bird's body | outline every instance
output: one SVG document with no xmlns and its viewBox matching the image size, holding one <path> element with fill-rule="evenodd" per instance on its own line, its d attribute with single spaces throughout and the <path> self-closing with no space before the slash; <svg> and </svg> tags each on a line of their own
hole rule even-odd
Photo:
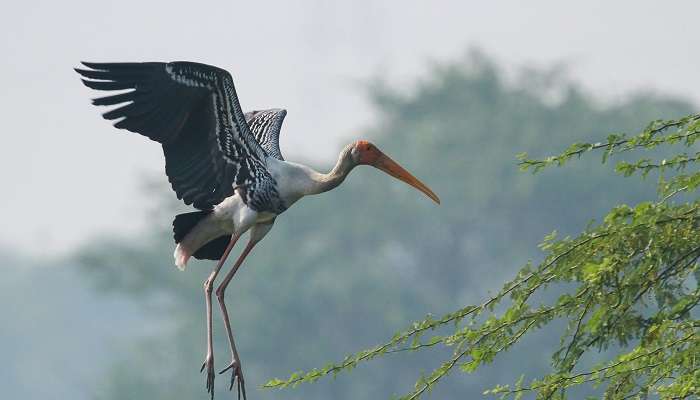
<svg viewBox="0 0 700 400">
<path fill-rule="evenodd" d="M 269 158 L 266 165 L 271 176 L 275 180 L 276 190 L 283 208 L 280 212 L 262 211 L 256 210 L 246 204 L 242 191 L 236 191 L 217 205 L 192 228 L 177 245 L 174 256 L 176 265 L 179 269 L 184 269 L 189 258 L 193 255 L 203 246 L 218 238 L 223 237 L 229 238 L 235 234 L 245 232 L 251 227 L 257 225 L 268 225 L 274 223 L 275 218 L 304 196 L 320 193 L 330 187 L 334 182 L 332 177 L 342 175 L 323 174 L 301 164 Z M 218 248 L 222 254 L 229 239 L 221 241 Z"/>
<path fill-rule="evenodd" d="M 199 210 L 175 216 L 173 227 L 176 246 L 174 256 L 176 265 L 183 270 L 191 257 L 218 260 L 216 266 L 204 284 L 207 319 L 207 352 L 202 369 L 207 371 L 207 389 L 213 397 L 214 365 L 212 330 L 212 295 L 214 281 L 237 240 L 246 232 L 250 231 L 250 238 L 245 248 L 216 291 L 231 348 L 231 363 L 223 372 L 232 369 L 231 389 L 237 381 L 239 395 L 246 397 L 241 365 L 234 341 L 224 297 L 227 286 L 249 252 L 271 229 L 277 217 L 304 196 L 317 194 L 333 189 L 343 182 L 352 169 L 359 165 L 370 165 L 417 188 L 439 204 L 439 199 L 431 190 L 370 143 L 362 140 L 350 144 L 342 150 L 334 167 L 327 173 L 320 173 L 304 165 L 284 160 L 279 147 L 279 135 L 286 113 L 284 109 L 269 109 L 244 113 L 240 106 L 231 75 L 222 69 L 208 65 L 190 62 L 100 63 L 82 63 L 90 69 L 75 69 L 84 78 L 83 83 L 92 89 L 121 92 L 92 100 L 94 105 L 116 107 L 102 115 L 105 119 L 116 120 L 113 126 L 140 134 L 162 145 L 165 161 L 165 171 L 176 196 Z"/>
</svg>

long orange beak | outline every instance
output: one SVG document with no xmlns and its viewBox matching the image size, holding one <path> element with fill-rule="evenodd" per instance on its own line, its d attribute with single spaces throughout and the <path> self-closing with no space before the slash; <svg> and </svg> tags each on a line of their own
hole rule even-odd
<svg viewBox="0 0 700 400">
<path fill-rule="evenodd" d="M 367 163 L 398 179 L 414 187 L 422 192 L 431 199 L 438 204 L 440 204 L 440 199 L 433 191 L 385 154 L 375 148 L 374 160 Z"/>
</svg>

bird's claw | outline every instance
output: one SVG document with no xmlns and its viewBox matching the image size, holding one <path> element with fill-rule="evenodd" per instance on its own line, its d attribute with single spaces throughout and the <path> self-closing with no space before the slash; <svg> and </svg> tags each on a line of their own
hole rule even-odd
<svg viewBox="0 0 700 400">
<path fill-rule="evenodd" d="M 207 378 L 206 379 L 206 386 L 207 392 L 211 394 L 211 399 L 213 400 L 214 396 L 214 382 L 215 378 L 214 365 L 214 361 L 213 356 L 207 356 L 200 370 L 200 373 L 206 369 Z"/>
<path fill-rule="evenodd" d="M 234 360 L 223 370 L 218 374 L 222 374 L 229 370 L 232 370 L 232 375 L 229 390 L 233 389 L 234 384 L 236 384 L 238 393 L 238 399 L 241 400 L 241 392 L 243 396 L 243 400 L 247 400 L 246 392 L 245 387 L 245 383 L 240 362 L 238 360 Z"/>
</svg>

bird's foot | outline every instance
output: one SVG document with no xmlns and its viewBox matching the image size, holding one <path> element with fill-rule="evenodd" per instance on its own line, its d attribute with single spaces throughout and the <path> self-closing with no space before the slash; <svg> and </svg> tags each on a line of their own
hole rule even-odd
<svg viewBox="0 0 700 400">
<path fill-rule="evenodd" d="M 213 400 L 214 396 L 214 382 L 215 378 L 214 365 L 214 359 L 213 355 L 207 355 L 203 364 L 199 372 L 202 372 L 206 369 L 207 378 L 206 379 L 206 386 L 207 392 L 211 394 L 211 399 Z"/>
<path fill-rule="evenodd" d="M 235 358 L 234 358 L 228 366 L 219 373 L 222 374 L 230 369 L 232 370 L 232 375 L 229 390 L 233 390 L 232 389 L 235 383 L 237 385 L 238 397 L 239 400 L 241 399 L 241 392 L 243 396 L 243 400 L 247 400 L 245 387 L 245 383 L 240 362 Z"/>
</svg>

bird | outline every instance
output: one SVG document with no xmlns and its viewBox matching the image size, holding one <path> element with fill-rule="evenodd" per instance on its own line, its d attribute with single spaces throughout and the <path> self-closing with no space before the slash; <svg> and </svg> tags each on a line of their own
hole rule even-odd
<svg viewBox="0 0 700 400">
<path fill-rule="evenodd" d="M 305 165 L 285 160 L 279 148 L 279 136 L 287 111 L 279 108 L 243 112 L 230 73 L 216 66 L 186 61 L 170 62 L 81 62 L 82 66 L 75 69 L 85 87 L 110 93 L 92 100 L 93 105 L 113 107 L 101 115 L 107 120 L 113 121 L 114 127 L 142 135 L 162 146 L 165 162 L 165 172 L 176 197 L 197 210 L 176 215 L 173 222 L 175 249 L 173 256 L 176 267 L 183 271 L 191 258 L 218 261 L 204 283 L 206 314 L 206 353 L 200 372 L 206 371 L 206 390 L 213 400 L 215 379 L 212 322 L 212 292 L 216 294 L 228 338 L 231 360 L 219 374 L 232 370 L 229 391 L 236 385 L 238 396 L 247 400 L 244 377 L 225 301 L 226 288 L 254 246 L 270 232 L 278 216 L 303 197 L 327 192 L 341 184 L 355 167 L 362 165 L 372 166 L 414 187 L 439 205 L 441 200 L 432 190 L 367 140 L 356 140 L 343 148 L 329 173 L 319 172 Z M 249 232 L 248 243 L 214 292 L 214 283 L 235 244 L 245 232 Z"/>
</svg>

